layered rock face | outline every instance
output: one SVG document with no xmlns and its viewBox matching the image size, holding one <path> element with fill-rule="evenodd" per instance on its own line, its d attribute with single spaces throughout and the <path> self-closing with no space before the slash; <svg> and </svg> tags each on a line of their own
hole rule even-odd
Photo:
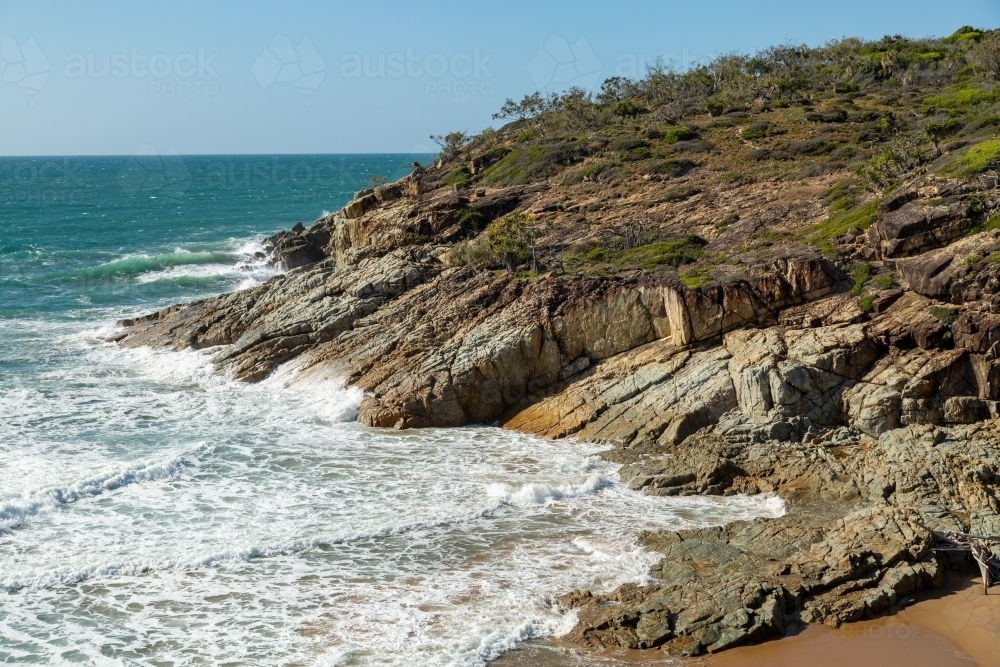
<svg viewBox="0 0 1000 667">
<path fill-rule="evenodd" d="M 949 329 L 930 312 L 931 302 L 917 294 L 907 292 L 874 318 L 866 317 L 848 295 L 835 295 L 782 313 L 783 324 L 765 328 L 743 328 L 724 334 L 720 343 L 698 346 L 678 346 L 665 339 L 613 358 L 549 390 L 546 396 L 506 416 L 504 425 L 550 437 L 576 436 L 629 448 L 653 448 L 677 444 L 700 427 L 716 424 L 724 413 L 737 412 L 748 435 L 797 439 L 846 425 L 858 433 L 876 437 L 887 430 L 911 424 L 962 424 L 997 417 L 1000 412 L 997 396 L 998 362 L 980 341 L 951 336 L 968 347 L 940 348 Z M 963 323 L 976 316 L 966 313 Z"/>
<path fill-rule="evenodd" d="M 825 437 L 802 443 L 747 438 L 724 420 L 722 424 L 702 430 L 668 451 L 627 463 L 621 473 L 631 487 L 658 494 L 779 492 L 788 502 L 788 513 L 779 519 L 738 522 L 722 528 L 648 534 L 643 541 L 664 555 L 651 573 L 657 583 L 647 586 L 624 586 L 605 596 L 576 591 L 560 598 L 561 605 L 576 609 L 580 620 L 572 635 L 595 646 L 662 647 L 672 654 L 693 655 L 782 634 L 790 623 L 823 622 L 834 626 L 903 608 L 918 591 L 940 586 L 944 562 L 935 556 L 929 530 L 969 530 L 977 534 L 996 534 L 1000 528 L 1000 506 L 997 502 L 1000 428 L 996 422 L 944 429 L 922 425 L 887 431 L 878 438 Z"/>
<path fill-rule="evenodd" d="M 646 544 L 664 554 L 651 587 L 625 587 L 602 597 L 576 591 L 561 602 L 580 611 L 575 635 L 583 641 L 694 654 L 779 635 L 788 623 L 821 621 L 834 624 L 891 610 L 911 593 L 940 583 L 941 567 L 931 550 L 930 528 L 997 533 L 1000 429 L 992 420 L 1000 415 L 1000 296 L 1000 232 L 979 230 L 962 188 L 947 183 L 907 190 L 883 202 L 873 227 L 844 240 L 891 280 L 862 307 L 850 291 L 849 264 L 840 265 L 803 245 L 778 246 L 740 265 L 720 264 L 697 289 L 672 270 L 626 270 L 603 276 L 568 275 L 559 271 L 527 276 L 449 264 L 451 244 L 512 210 L 568 210 L 552 203 L 545 183 L 472 192 L 441 188 L 426 192 L 418 175 L 359 195 L 339 212 L 270 239 L 271 260 L 290 270 L 258 287 L 122 321 L 121 344 L 210 349 L 218 366 L 237 379 L 256 382 L 291 361 L 301 374 L 339 378 L 366 391 L 358 419 L 368 426 L 404 428 L 494 423 L 547 437 L 572 437 L 611 444 L 606 456 L 623 464 L 622 477 L 634 489 L 659 495 L 775 492 L 788 500 L 784 519 L 741 522 L 717 529 L 645 536 Z"/>
<path fill-rule="evenodd" d="M 363 194 L 342 211 L 298 233 L 284 233 L 272 239 L 275 261 L 297 262 L 313 239 L 327 239 L 324 259 L 272 279 L 265 285 L 121 323 L 129 328 L 120 339 L 124 345 L 167 345 L 180 349 L 220 348 L 215 360 L 238 380 L 260 380 L 281 364 L 297 358 L 303 367 L 321 366 L 368 391 L 358 418 L 369 426 L 421 427 L 490 422 L 554 384 L 575 376 L 594 363 L 660 340 L 679 348 L 712 339 L 744 326 L 776 324 L 781 309 L 832 293 L 845 276 L 831 262 L 808 253 L 778 258 L 750 269 L 741 280 L 707 285 L 697 292 L 686 287 L 671 273 L 634 272 L 602 279 L 554 274 L 530 280 L 445 265 L 446 246 L 394 246 L 407 229 L 427 227 L 447 237 L 456 233 L 455 211 L 468 203 L 449 194 L 416 204 L 402 202 L 351 217 L 376 192 Z M 528 188 L 479 197 L 475 203 L 484 214 L 501 215 L 521 201 Z"/>
</svg>

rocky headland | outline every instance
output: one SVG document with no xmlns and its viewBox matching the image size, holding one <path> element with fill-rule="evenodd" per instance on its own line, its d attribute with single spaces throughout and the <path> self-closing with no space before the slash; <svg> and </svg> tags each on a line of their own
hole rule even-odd
<svg viewBox="0 0 1000 667">
<path fill-rule="evenodd" d="M 963 29 L 945 40 L 851 42 L 784 55 L 790 59 L 831 58 L 841 79 L 831 85 L 808 79 L 797 88 L 741 88 L 753 65 L 744 60 L 730 77 L 694 84 L 693 74 L 654 73 L 640 82 L 608 82 L 597 99 L 576 92 L 504 105 L 515 122 L 472 138 L 450 134 L 438 161 L 397 182 L 362 191 L 337 212 L 268 239 L 269 261 L 289 270 L 260 286 L 122 321 L 120 345 L 212 350 L 219 369 L 252 383 L 293 361 L 301 374 L 340 379 L 365 391 L 358 418 L 364 425 L 399 429 L 493 423 L 546 437 L 602 442 L 630 488 L 657 495 L 775 493 L 787 501 L 787 515 L 703 530 L 646 534 L 643 543 L 663 555 L 650 586 L 624 586 L 606 595 L 570 591 L 557 602 L 580 616 L 573 636 L 592 645 L 655 648 L 687 656 L 780 636 L 791 623 L 838 624 L 897 610 L 921 590 L 941 586 L 943 569 L 964 564 L 934 552 L 933 530 L 1000 535 L 1000 178 L 1000 140 L 994 139 L 1000 94 L 989 76 L 974 79 L 978 54 L 997 34 Z M 872 53 L 893 52 L 899 66 L 886 72 L 847 67 Z"/>
</svg>

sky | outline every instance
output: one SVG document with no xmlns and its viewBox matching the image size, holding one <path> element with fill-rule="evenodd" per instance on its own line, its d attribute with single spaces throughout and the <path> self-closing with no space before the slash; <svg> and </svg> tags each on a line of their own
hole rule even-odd
<svg viewBox="0 0 1000 667">
<path fill-rule="evenodd" d="M 338 1 L 218 2 L 61 2 L 0 0 L 0 155 L 130 155 L 139 153 L 220 154 L 430 152 L 436 149 L 428 136 L 460 129 L 472 133 L 501 122 L 490 118 L 508 96 L 517 99 L 536 90 L 551 92 L 575 85 L 595 89 L 609 75 L 642 76 L 644 65 L 659 55 L 682 70 L 724 52 L 749 52 L 779 43 L 818 44 L 845 36 L 877 38 L 890 33 L 916 37 L 948 35 L 963 24 L 1000 28 L 1000 0 L 841 0 L 829 3 L 721 1 L 591 1 L 419 2 Z"/>
</svg>

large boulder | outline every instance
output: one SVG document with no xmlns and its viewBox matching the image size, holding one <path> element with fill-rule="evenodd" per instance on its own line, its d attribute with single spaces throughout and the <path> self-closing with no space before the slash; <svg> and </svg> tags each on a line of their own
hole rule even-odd
<svg viewBox="0 0 1000 667">
<path fill-rule="evenodd" d="M 951 201 L 940 203 L 931 203 L 914 199 L 910 192 L 889 201 L 891 205 L 879 207 L 877 222 L 869 229 L 869 239 L 878 249 L 881 256 L 887 258 L 905 257 L 924 250 L 943 246 L 961 237 L 964 231 L 974 226 L 975 220 L 970 216 L 969 205 L 962 201 Z"/>
</svg>

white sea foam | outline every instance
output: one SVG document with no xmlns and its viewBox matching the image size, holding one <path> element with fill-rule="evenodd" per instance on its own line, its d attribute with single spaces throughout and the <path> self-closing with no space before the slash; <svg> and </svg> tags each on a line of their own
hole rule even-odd
<svg viewBox="0 0 1000 667">
<path fill-rule="evenodd" d="M 25 588 L 36 589 L 78 583 L 93 579 L 110 579 L 165 571 L 180 572 L 282 556 L 296 555 L 311 549 L 321 549 L 405 535 L 412 532 L 448 527 L 489 517 L 502 507 L 502 503 L 461 515 L 435 517 L 420 521 L 388 526 L 370 531 L 290 542 L 285 544 L 253 546 L 175 560 L 129 560 L 100 564 L 74 571 L 62 567 L 30 578 L 0 578 L 0 590 L 11 592 Z M 97 486 L 91 494 L 89 484 L 84 484 L 84 492 L 71 500 L 64 500 L 76 491 L 68 490 L 50 508 L 103 492 Z M 121 486 L 136 481 L 151 481 L 158 478 L 138 479 L 146 473 L 144 469 L 137 472 L 136 479 L 129 479 L 127 474 L 122 476 L 123 484 L 113 479 L 108 482 Z M 0 521 L 3 521 L 5 506 L 0 506 Z M 112 490 L 119 486 L 111 486 L 102 490 Z M 173 475 L 165 475 L 161 480 Z"/>
<path fill-rule="evenodd" d="M 156 481 L 172 478 L 179 474 L 186 466 L 195 465 L 196 459 L 190 454 L 187 453 L 164 461 L 149 462 L 108 471 L 90 478 L 61 487 L 52 487 L 24 494 L 20 497 L 0 502 L 0 531 L 9 530 L 33 520 L 64 505 L 112 491 L 131 484 Z"/>
<path fill-rule="evenodd" d="M 632 492 L 620 482 L 614 465 L 594 457 L 597 447 L 582 443 L 542 440 L 496 428 L 436 429 L 407 432 L 368 430 L 351 421 L 363 394 L 301 361 L 288 364 L 255 386 L 231 382 L 212 365 L 212 350 L 174 352 L 121 348 L 103 342 L 95 324 L 0 322 L 4 341 L 16 341 L 12 348 L 0 346 L 0 362 L 36 364 L 31 377 L 14 376 L 0 390 L 0 472 L 5 522 L 28 521 L 0 535 L 0 652 L 40 664 L 62 664 L 67 650 L 86 665 L 109 662 L 100 651 L 112 636 L 125 652 L 151 651 L 148 659 L 179 664 L 374 664 L 478 667 L 529 638 L 565 634 L 575 618 L 550 606 L 553 597 L 575 587 L 605 592 L 625 582 L 645 583 L 657 555 L 642 549 L 636 538 L 640 530 L 673 530 L 784 513 L 777 496 L 656 498 Z"/>
<path fill-rule="evenodd" d="M 595 494 L 612 485 L 614 481 L 609 475 L 594 473 L 587 477 L 583 482 L 575 484 L 561 484 L 529 483 L 515 487 L 505 483 L 492 484 L 488 486 L 487 492 L 491 497 L 500 498 L 505 503 L 516 505 L 538 505 Z"/>
</svg>

